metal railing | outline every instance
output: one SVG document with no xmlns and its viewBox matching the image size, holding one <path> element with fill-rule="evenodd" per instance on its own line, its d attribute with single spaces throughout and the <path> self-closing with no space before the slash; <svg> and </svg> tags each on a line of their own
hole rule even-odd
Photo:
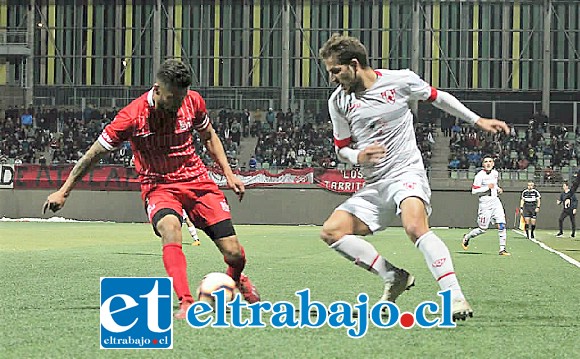
<svg viewBox="0 0 580 359">
<path fill-rule="evenodd" d="M 28 34 L 26 31 L 4 30 L 0 29 L 0 45 L 28 45 Z"/>
</svg>

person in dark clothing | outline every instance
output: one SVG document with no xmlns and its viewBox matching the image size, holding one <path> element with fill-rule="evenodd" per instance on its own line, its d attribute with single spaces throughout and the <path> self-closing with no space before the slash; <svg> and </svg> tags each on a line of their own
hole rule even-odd
<svg viewBox="0 0 580 359">
<path fill-rule="evenodd" d="M 563 206 L 562 212 L 559 218 L 559 231 L 556 235 L 556 237 L 563 237 L 563 223 L 565 218 L 569 216 L 571 223 L 571 233 L 570 237 L 573 238 L 575 237 L 575 215 L 577 211 L 578 200 L 575 195 L 568 186 L 568 182 L 564 182 L 562 186 L 563 188 L 563 193 L 560 194 L 560 198 L 556 201 L 558 205 L 562 204 Z"/>
</svg>

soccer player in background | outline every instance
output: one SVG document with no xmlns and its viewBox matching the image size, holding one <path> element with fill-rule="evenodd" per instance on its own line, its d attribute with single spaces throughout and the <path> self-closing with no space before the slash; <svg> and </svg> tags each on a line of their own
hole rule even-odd
<svg viewBox="0 0 580 359">
<path fill-rule="evenodd" d="M 570 237 L 573 238 L 575 237 L 575 232 L 576 226 L 575 221 L 575 217 L 577 210 L 578 201 L 575 195 L 575 193 L 570 190 L 566 181 L 562 185 L 563 191 L 557 201 L 557 205 L 562 205 L 562 211 L 558 221 L 559 225 L 559 231 L 556 235 L 556 237 L 563 237 L 563 223 L 565 218 L 569 216 L 571 223 L 571 233 Z"/>
<path fill-rule="evenodd" d="M 442 290 L 451 290 L 453 318 L 463 320 L 473 315 L 473 310 L 463 294 L 454 269 L 448 248 L 438 236 L 429 229 L 428 216 L 431 211 L 430 200 L 431 193 L 421 155 L 416 143 L 410 102 L 416 100 L 427 101 L 446 112 L 490 132 L 503 131 L 509 135 L 509 127 L 503 121 L 482 118 L 468 109 L 449 93 L 435 89 L 410 70 L 374 70 L 369 64 L 366 48 L 357 38 L 334 34 L 321 48 L 319 54 L 329 74 L 331 82 L 338 84 L 328 103 L 333 127 L 335 148 L 340 159 L 355 165 L 360 165 L 367 185 L 337 208 L 324 223 L 320 237 L 333 249 L 359 266 L 381 277 L 384 284 L 384 292 L 381 300 L 395 301 L 402 292 L 414 285 L 414 277 L 407 271 L 397 267 L 379 254 L 374 246 L 361 237 L 385 229 L 394 215 L 400 215 L 404 229 L 411 240 L 423 255 L 432 274 Z"/>
<path fill-rule="evenodd" d="M 541 194 L 534 187 L 534 182 L 530 181 L 527 184 L 527 189 L 522 191 L 520 203 L 520 212 L 524 218 L 526 235 L 528 239 L 535 239 L 534 231 L 536 227 L 536 221 L 537 213 L 539 213 L 541 204 Z"/>
<path fill-rule="evenodd" d="M 180 60 L 170 59 L 163 62 L 156 75 L 156 81 L 152 88 L 120 111 L 111 123 L 106 126 L 97 140 L 77 163 L 60 189 L 49 195 L 43 207 L 44 211 L 50 208 L 54 212 L 60 210 L 76 184 L 105 155 L 126 140 L 130 141 L 135 159 L 135 165 L 141 184 L 141 196 L 154 231 L 161 239 L 163 247 L 163 262 L 168 276 L 173 278 L 173 286 L 180 303 L 180 308 L 175 315 L 177 319 L 185 319 L 188 307 L 194 302 L 188 283 L 186 259 L 182 249 L 181 215 L 183 209 L 194 220 L 195 226 L 207 233 L 224 256 L 224 261 L 228 265 L 227 272 L 235 281 L 245 300 L 251 303 L 259 301 L 259 295 L 248 277 L 242 273 L 246 262 L 244 250 L 238 240 L 231 220 L 230 209 L 224 195 L 208 175 L 207 170 L 195 151 L 192 139 L 192 129 L 198 131 L 207 150 L 223 171 L 229 187 L 242 199 L 245 189 L 243 183 L 233 173 L 229 165 L 221 142 L 213 128 L 207 113 L 205 102 L 198 92 L 189 90 L 192 76 L 190 68 Z"/>
<path fill-rule="evenodd" d="M 184 208 L 182 215 L 183 219 L 183 223 L 185 223 L 192 238 L 192 245 L 195 246 L 200 246 L 201 244 L 200 240 L 198 236 L 196 227 L 190 219 L 185 209 Z"/>
<path fill-rule="evenodd" d="M 479 199 L 478 214 L 477 219 L 478 227 L 465 234 L 462 241 L 463 250 L 467 250 L 471 239 L 485 233 L 491 222 L 497 224 L 499 240 L 499 255 L 504 256 L 512 255 L 506 250 L 507 234 L 505 212 L 502 203 L 498 196 L 504 192 L 498 184 L 499 173 L 494 168 L 494 162 L 493 158 L 489 156 L 484 156 L 482 163 L 482 170 L 476 174 L 472 187 L 472 194 L 477 195 Z"/>
</svg>

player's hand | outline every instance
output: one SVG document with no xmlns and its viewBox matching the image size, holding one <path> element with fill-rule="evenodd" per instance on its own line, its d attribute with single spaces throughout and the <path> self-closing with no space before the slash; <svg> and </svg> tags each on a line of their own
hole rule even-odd
<svg viewBox="0 0 580 359">
<path fill-rule="evenodd" d="M 495 184 L 494 183 L 490 183 L 487 185 L 489 189 L 491 189 L 495 188 Z"/>
<path fill-rule="evenodd" d="M 362 165 L 372 164 L 376 164 L 380 162 L 386 155 L 386 151 L 385 147 L 375 142 L 365 148 L 359 152 L 358 157 L 358 163 Z"/>
<path fill-rule="evenodd" d="M 227 177 L 227 186 L 235 192 L 238 197 L 240 202 L 242 201 L 245 191 L 245 185 L 237 176 L 233 175 Z"/>
<path fill-rule="evenodd" d="M 573 209 L 573 214 L 575 215 L 577 211 L 577 209 Z"/>
<path fill-rule="evenodd" d="M 500 187 L 498 187 L 497 190 L 498 195 L 502 194 L 503 193 L 503 189 Z"/>
<path fill-rule="evenodd" d="M 48 196 L 46 201 L 43 205 L 42 211 L 44 215 L 49 208 L 52 212 L 56 212 L 61 209 L 62 209 L 65 203 L 66 199 L 66 198 L 65 194 L 59 191 L 53 193 Z"/>
<path fill-rule="evenodd" d="M 476 126 L 480 128 L 485 131 L 493 133 L 503 132 L 508 135 L 510 135 L 510 129 L 508 125 L 503 121 L 495 119 L 479 118 L 476 123 Z"/>
<path fill-rule="evenodd" d="M 538 206 L 535 210 L 536 213 L 539 213 L 540 212 L 540 208 Z"/>
</svg>

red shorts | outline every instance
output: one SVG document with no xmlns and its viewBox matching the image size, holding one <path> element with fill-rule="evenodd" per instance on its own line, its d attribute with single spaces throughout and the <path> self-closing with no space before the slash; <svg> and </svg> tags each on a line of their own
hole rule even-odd
<svg viewBox="0 0 580 359">
<path fill-rule="evenodd" d="M 211 178 L 207 177 L 203 178 L 197 178 L 196 181 L 161 184 L 154 185 L 149 187 L 147 192 L 142 192 L 142 197 L 145 203 L 147 215 L 151 224 L 156 213 L 163 209 L 169 209 L 174 210 L 180 217 L 182 214 L 182 209 L 185 209 L 189 217 L 197 228 L 202 229 L 228 219 L 231 219 L 230 208 L 223 193 Z"/>
</svg>

